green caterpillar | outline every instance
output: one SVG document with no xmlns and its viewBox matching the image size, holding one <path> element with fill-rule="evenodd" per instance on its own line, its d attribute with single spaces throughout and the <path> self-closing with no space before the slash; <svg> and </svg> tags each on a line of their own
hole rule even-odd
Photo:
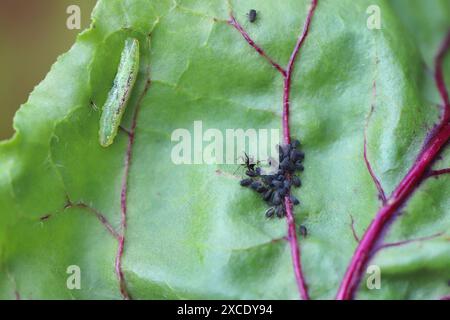
<svg viewBox="0 0 450 320">
<path fill-rule="evenodd" d="M 129 38 L 125 41 L 125 45 L 121 55 L 121 57 L 116 76 L 114 80 L 113 86 L 109 93 L 106 101 L 103 107 L 100 121 L 99 138 L 100 146 L 107 147 L 112 144 L 119 128 L 122 118 L 138 74 L 139 68 L 139 43 L 137 39 Z"/>
</svg>

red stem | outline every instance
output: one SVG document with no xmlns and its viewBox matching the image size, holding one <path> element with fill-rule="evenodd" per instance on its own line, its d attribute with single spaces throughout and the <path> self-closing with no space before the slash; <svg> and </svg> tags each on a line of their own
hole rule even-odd
<svg viewBox="0 0 450 320">
<path fill-rule="evenodd" d="M 433 170 L 431 171 L 428 176 L 430 177 L 437 176 L 445 174 L 449 174 L 450 172 L 450 168 L 445 168 L 447 169 Z"/>
<path fill-rule="evenodd" d="M 388 243 L 386 243 L 376 248 L 374 251 L 378 252 L 379 251 L 387 248 L 401 246 L 407 244 L 418 242 L 426 241 L 427 240 L 431 240 L 440 236 L 444 234 L 444 232 L 440 232 L 433 235 L 419 238 L 414 239 L 410 239 L 396 242 Z"/>
<path fill-rule="evenodd" d="M 442 74 L 442 61 L 444 56 L 450 45 L 450 32 L 449 32 L 442 45 L 437 56 L 435 66 L 436 84 L 443 100 L 444 104 L 444 112 L 440 123 L 432 134 L 413 166 L 395 189 L 385 205 L 380 209 L 366 231 L 353 256 L 347 269 L 337 294 L 336 299 L 340 300 L 353 298 L 360 282 L 366 265 L 376 249 L 375 244 L 381 239 L 382 233 L 385 227 L 399 209 L 413 193 L 417 187 L 427 176 L 427 171 L 435 160 L 450 138 L 449 108 L 448 95 Z"/>
<path fill-rule="evenodd" d="M 312 0 L 312 1 L 303 29 L 302 34 L 300 35 L 289 60 L 284 81 L 283 104 L 283 135 L 285 144 L 290 144 L 291 137 L 290 133 L 289 120 L 290 94 L 291 88 L 291 83 L 292 73 L 294 69 L 295 60 L 308 34 L 311 21 L 317 6 L 317 0 Z"/>
<path fill-rule="evenodd" d="M 448 122 L 450 119 L 450 104 L 448 92 L 445 83 L 443 72 L 443 66 L 442 68 L 444 58 L 446 54 L 450 47 L 450 29 L 447 35 L 441 46 L 435 59 L 435 81 L 440 94 L 442 99 L 444 109 L 443 120 L 442 122 Z"/>
<path fill-rule="evenodd" d="M 105 216 L 97 210 L 91 207 L 84 203 L 78 203 L 74 204 L 70 202 L 69 203 L 66 207 L 67 208 L 77 208 L 84 209 L 94 214 L 97 218 L 107 230 L 115 239 L 119 240 L 120 236 L 119 235 L 109 222 Z"/>
<path fill-rule="evenodd" d="M 227 22 L 231 25 L 240 32 L 240 33 L 251 47 L 252 47 L 265 59 L 285 77 L 286 75 L 286 71 L 277 63 L 265 53 L 263 49 L 256 44 L 251 38 L 249 35 L 237 21 L 234 16 L 230 13 L 230 20 Z"/>
<path fill-rule="evenodd" d="M 376 89 L 377 89 L 375 80 L 373 82 L 372 91 L 373 99 L 371 108 L 369 116 L 368 116 L 364 130 L 364 137 L 363 156 L 367 169 L 377 189 L 379 198 L 382 202 L 384 204 L 386 203 L 387 199 L 383 188 L 380 181 L 376 175 L 374 171 L 368 158 L 367 151 L 367 130 L 369 123 L 369 122 L 374 111 L 376 98 Z"/>
<path fill-rule="evenodd" d="M 285 197 L 286 216 L 288 228 L 288 240 L 290 245 L 294 271 L 298 288 L 300 295 L 303 300 L 310 300 L 308 290 L 305 279 L 303 274 L 299 248 L 296 230 L 296 226 L 292 208 L 292 204 L 289 197 Z"/>
<path fill-rule="evenodd" d="M 130 168 L 132 157 L 132 148 L 134 143 L 135 133 L 135 129 L 137 121 L 138 108 L 136 108 L 133 118 L 132 128 L 129 135 L 129 139 L 125 159 L 125 168 L 124 177 L 122 182 L 121 195 L 121 234 L 119 238 L 119 243 L 118 250 L 116 255 L 115 264 L 115 268 L 119 281 L 120 290 L 121 294 L 124 299 L 129 300 L 130 296 L 127 290 L 125 281 L 122 269 L 122 258 L 124 249 L 125 239 L 126 224 L 127 208 L 127 202 L 128 180 Z"/>
<path fill-rule="evenodd" d="M 379 197 L 383 204 L 386 203 L 387 199 L 384 190 L 371 165 L 367 155 L 367 141 L 366 132 L 364 135 L 364 148 L 363 155 L 366 166 L 376 187 L 378 191 Z"/>
<path fill-rule="evenodd" d="M 284 81 L 283 100 L 283 112 L 282 116 L 283 138 L 285 144 L 290 144 L 291 140 L 289 121 L 290 95 L 292 74 L 296 58 L 308 34 L 311 21 L 317 6 L 317 0 L 312 0 L 312 2 L 304 25 L 302 33 L 298 39 L 290 58 L 288 64 Z M 300 257 L 300 249 L 298 243 L 296 232 L 296 226 L 290 198 L 290 193 L 284 199 L 285 203 L 287 223 L 288 227 L 288 237 L 291 249 L 291 253 L 296 280 L 300 295 L 303 300 L 309 300 L 309 296 L 305 279 L 303 275 L 302 267 Z"/>
<path fill-rule="evenodd" d="M 351 225 L 350 225 L 351 227 L 353 236 L 357 243 L 358 242 L 360 241 L 360 240 L 358 236 L 354 226 L 354 222 L 355 222 L 353 217 L 354 216 L 350 215 L 351 219 Z"/>
<path fill-rule="evenodd" d="M 95 215 L 96 217 L 113 237 L 117 240 L 119 239 L 119 235 L 112 225 L 111 225 L 107 219 L 101 212 L 94 208 L 82 202 L 74 203 L 72 202 L 68 196 L 67 197 L 67 201 L 63 209 L 77 208 L 85 210 Z M 40 217 L 39 220 L 42 222 L 46 221 L 53 217 L 53 213 L 49 213 Z"/>
<path fill-rule="evenodd" d="M 133 149 L 135 138 L 137 122 L 142 100 L 146 94 L 150 85 L 150 80 L 147 80 L 143 93 L 141 95 L 134 111 L 131 129 L 130 129 L 128 137 L 128 142 L 124 166 L 125 167 L 121 191 L 121 234 L 119 237 L 119 244 L 115 262 L 115 270 L 119 281 L 120 291 L 123 298 L 127 300 L 131 299 L 131 297 L 127 290 L 126 284 L 122 268 L 122 259 L 124 250 L 126 229 L 127 225 L 126 221 L 127 215 L 127 206 L 128 184 L 131 163 L 132 161 Z"/>
<path fill-rule="evenodd" d="M 426 170 L 432 163 L 450 137 L 450 124 L 446 124 L 438 133 L 435 137 L 431 139 L 430 144 L 417 160 L 409 172 L 396 188 L 384 207 L 381 208 L 365 233 L 356 250 L 348 267 L 340 287 L 336 298 L 340 300 L 343 299 L 352 299 L 359 283 L 365 267 L 372 254 L 375 244 L 379 239 L 385 226 L 394 215 L 399 207 L 401 207 L 425 176 Z"/>
<path fill-rule="evenodd" d="M 283 113 L 282 117 L 283 135 L 284 144 L 289 144 L 291 140 L 289 124 L 289 108 L 290 102 L 291 80 L 293 70 L 296 58 L 307 36 L 313 15 L 317 6 L 318 0 L 312 0 L 312 2 L 304 25 L 302 33 L 298 39 L 288 63 L 287 70 L 284 69 L 264 52 L 251 38 L 241 25 L 237 22 L 232 13 L 230 13 L 230 19 L 228 23 L 237 29 L 250 46 L 252 47 L 265 59 L 282 74 L 284 79 L 283 102 Z M 288 229 L 288 239 L 291 249 L 294 271 L 301 298 L 305 300 L 309 299 L 307 287 L 302 270 L 300 256 L 300 251 L 297 238 L 295 223 L 290 195 L 287 195 L 284 200 L 285 204 Z"/>
</svg>

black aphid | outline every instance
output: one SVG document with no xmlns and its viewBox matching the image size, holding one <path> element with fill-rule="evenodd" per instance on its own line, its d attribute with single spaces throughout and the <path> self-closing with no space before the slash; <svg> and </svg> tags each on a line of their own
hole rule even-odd
<svg viewBox="0 0 450 320">
<path fill-rule="evenodd" d="M 287 157 L 289 157 L 290 147 L 291 146 L 279 146 L 279 156 L 280 160 L 282 160 Z"/>
<path fill-rule="evenodd" d="M 270 200 L 274 191 L 272 190 L 274 189 L 270 189 L 266 191 L 263 196 L 263 200 L 268 201 Z"/>
<path fill-rule="evenodd" d="M 293 205 L 298 205 L 300 204 L 299 200 L 294 196 L 292 195 L 291 194 L 290 199 Z"/>
<path fill-rule="evenodd" d="M 293 176 L 292 177 L 292 184 L 296 187 L 300 187 L 301 185 L 301 181 L 299 177 L 295 175 Z"/>
<path fill-rule="evenodd" d="M 299 151 L 295 149 L 291 150 L 290 154 L 290 158 L 292 161 L 296 161 L 300 160 L 300 161 L 304 160 L 304 153 Z"/>
<path fill-rule="evenodd" d="M 304 170 L 304 166 L 302 165 L 301 161 L 296 161 L 295 166 L 296 169 L 300 171 L 303 171 Z"/>
<path fill-rule="evenodd" d="M 256 10 L 252 9 L 250 9 L 250 10 L 247 15 L 248 15 L 249 22 L 253 23 L 255 22 L 257 18 L 257 14 Z"/>
<path fill-rule="evenodd" d="M 276 180 L 272 182 L 271 185 L 276 188 L 281 188 L 283 186 L 283 182 L 281 181 Z"/>
<path fill-rule="evenodd" d="M 261 173 L 261 168 L 259 167 L 257 167 L 257 163 L 252 162 L 251 158 L 245 153 L 244 154 L 245 158 L 244 160 L 244 164 L 241 164 L 246 167 L 246 175 L 250 177 L 256 177 L 260 175 Z"/>
<path fill-rule="evenodd" d="M 290 166 L 289 167 L 290 163 L 290 159 L 286 157 L 287 158 L 284 158 L 280 164 L 280 168 L 284 170 L 287 170 Z"/>
<path fill-rule="evenodd" d="M 259 193 L 264 193 L 268 190 L 267 189 L 265 186 L 261 185 L 257 188 L 256 187 L 256 191 Z"/>
<path fill-rule="evenodd" d="M 275 212 L 275 208 L 274 207 L 270 207 L 270 208 L 266 210 L 265 215 L 267 218 L 271 218 L 273 217 Z"/>
<path fill-rule="evenodd" d="M 250 186 L 252 189 L 256 190 L 263 185 L 258 181 L 253 181 L 250 185 Z"/>
<path fill-rule="evenodd" d="M 283 206 L 280 205 L 276 207 L 275 212 L 276 216 L 279 218 L 283 218 L 285 216 L 285 212 Z"/>
<path fill-rule="evenodd" d="M 246 178 L 248 179 L 243 179 L 240 181 L 240 185 L 243 186 L 249 186 L 253 181 L 252 179 Z"/>
<path fill-rule="evenodd" d="M 299 227 L 299 231 L 301 235 L 305 238 L 306 238 L 308 233 L 307 229 L 304 225 L 300 225 Z"/>
<path fill-rule="evenodd" d="M 286 209 L 284 203 L 285 196 L 288 196 L 293 205 L 300 205 L 299 200 L 290 193 L 292 185 L 297 188 L 301 186 L 301 179 L 294 173 L 305 170 L 302 163 L 304 157 L 304 153 L 297 149 L 301 146 L 299 140 L 294 140 L 289 145 L 279 146 L 279 167 L 277 173 L 269 175 L 262 174 L 258 163 L 253 163 L 248 155 L 245 153 L 244 165 L 246 168 L 246 175 L 249 177 L 239 181 L 242 186 L 250 188 L 261 195 L 262 199 L 271 207 L 265 213 L 267 218 L 279 217 L 280 218 L 286 216 Z M 306 228 L 303 227 L 305 232 Z"/>
<path fill-rule="evenodd" d="M 281 198 L 283 198 L 288 194 L 289 190 L 290 189 L 282 188 L 278 190 L 278 192 Z"/>
<path fill-rule="evenodd" d="M 272 203 L 275 205 L 280 205 L 281 203 L 281 197 L 278 191 L 275 191 L 273 194 L 272 199 Z"/>
<path fill-rule="evenodd" d="M 270 185 L 274 179 L 276 177 L 272 175 L 265 175 L 263 176 L 262 177 L 262 178 L 265 184 L 266 183 L 268 185 Z"/>
</svg>

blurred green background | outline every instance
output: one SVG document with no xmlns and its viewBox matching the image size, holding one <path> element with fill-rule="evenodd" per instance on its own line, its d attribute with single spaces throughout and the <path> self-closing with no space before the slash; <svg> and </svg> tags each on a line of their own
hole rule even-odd
<svg viewBox="0 0 450 320">
<path fill-rule="evenodd" d="M 11 137 L 13 133 L 12 122 L 14 114 L 21 104 L 25 103 L 33 88 L 43 79 L 58 56 L 68 50 L 74 42 L 78 33 L 89 26 L 91 12 L 97 0 L 0 0 L 0 99 L 1 103 L 0 112 L 0 140 Z M 69 5 L 78 5 L 81 10 L 81 30 L 69 30 L 66 26 L 66 22 L 69 16 L 66 12 Z"/>
</svg>

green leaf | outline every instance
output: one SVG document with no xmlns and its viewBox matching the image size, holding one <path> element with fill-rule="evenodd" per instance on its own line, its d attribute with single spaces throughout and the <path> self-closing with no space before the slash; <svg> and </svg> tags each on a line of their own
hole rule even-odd
<svg viewBox="0 0 450 320">
<path fill-rule="evenodd" d="M 0 298 L 7 299 L 121 299 L 128 294 L 135 299 L 299 299 L 289 244 L 285 240 L 286 220 L 268 220 L 263 216 L 267 207 L 256 194 L 239 186 L 238 165 L 175 165 L 171 159 L 173 131 L 181 127 L 193 132 L 194 121 L 201 120 L 206 128 L 281 129 L 283 76 L 256 52 L 230 23 L 227 1 L 187 0 L 102 0 L 94 8 L 92 27 L 80 34 L 74 46 L 56 62 L 43 82 L 38 85 L 13 120 L 16 133 L 12 139 L 0 143 Z M 432 77 L 433 58 L 450 25 L 450 12 L 447 1 L 319 0 L 308 36 L 300 50 L 292 77 L 290 121 L 291 136 L 301 139 L 306 156 L 301 188 L 293 191 L 302 203 L 294 208 L 296 222 L 307 227 L 308 237 L 299 239 L 304 274 L 312 299 L 333 299 L 357 245 L 351 230 L 352 217 L 356 233 L 361 236 L 382 205 L 363 158 L 364 130 L 367 122 L 367 156 L 387 195 L 391 193 L 413 165 L 433 125 L 438 122 L 440 98 Z M 382 249 L 368 262 L 381 268 L 381 290 L 369 290 L 363 278 L 356 297 L 363 299 L 437 299 L 450 293 L 447 282 L 450 277 L 450 198 L 449 175 L 423 181 L 407 201 L 386 231 L 384 243 L 419 240 Z M 233 15 L 253 39 L 276 62 L 286 67 L 306 17 L 310 1 L 286 0 L 279 2 L 230 0 Z M 103 106 L 116 72 L 124 42 L 127 37 L 138 38 L 141 47 L 140 72 L 122 123 L 123 128 L 136 128 L 131 153 L 127 153 L 130 137 L 122 130 L 108 149 L 98 144 L 100 111 L 92 106 Z M 382 29 L 368 30 L 366 9 L 375 3 L 381 9 Z M 81 289 L 69 290 L 67 268 L 73 264 L 81 268 Z M 119 281 L 115 265 L 123 230 L 126 239 L 120 260 L 123 279 Z M 434 166 L 440 168 L 450 167 L 450 152 L 446 149 Z M 126 176 L 126 229 L 122 220 L 121 197 Z M 259 18 L 251 24 L 245 14 L 256 8 Z M 446 78 L 450 75 L 449 58 L 444 65 Z M 126 156 L 132 156 L 127 175 Z M 138 108 L 139 112 L 134 124 L 133 116 Z"/>
</svg>

